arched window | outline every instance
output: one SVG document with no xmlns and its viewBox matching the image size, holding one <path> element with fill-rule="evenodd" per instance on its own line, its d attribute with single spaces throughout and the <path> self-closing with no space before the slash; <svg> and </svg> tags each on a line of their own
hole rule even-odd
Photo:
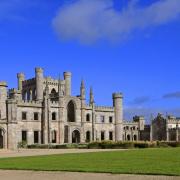
<svg viewBox="0 0 180 180">
<path fill-rule="evenodd" d="M 51 90 L 51 94 L 54 95 L 56 94 L 56 90 L 54 88 Z"/>
<path fill-rule="evenodd" d="M 86 134 L 86 142 L 90 142 L 90 137 L 91 139 L 90 135 L 90 131 L 87 131 Z"/>
<path fill-rule="evenodd" d="M 56 120 L 57 119 L 56 114 L 56 112 L 53 112 L 52 115 L 52 120 Z"/>
<path fill-rule="evenodd" d="M 87 114 L 86 117 L 86 121 L 89 122 L 90 122 L 90 114 Z"/>
<path fill-rule="evenodd" d="M 131 140 L 129 133 L 127 136 L 127 140 L 130 141 L 130 138 Z"/>
<path fill-rule="evenodd" d="M 67 110 L 67 121 L 70 122 L 75 122 L 75 107 L 73 101 L 71 101 L 68 103 Z"/>
</svg>

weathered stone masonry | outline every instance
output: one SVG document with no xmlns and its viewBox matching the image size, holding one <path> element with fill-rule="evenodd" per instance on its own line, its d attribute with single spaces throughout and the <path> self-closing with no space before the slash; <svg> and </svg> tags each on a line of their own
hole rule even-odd
<svg viewBox="0 0 180 180">
<path fill-rule="evenodd" d="M 47 144 L 82 143 L 100 140 L 127 141 L 150 140 L 150 136 L 153 132 L 149 126 L 145 126 L 145 122 L 144 117 L 140 117 L 138 116 L 134 117 L 133 121 L 129 122 L 123 120 L 123 97 L 122 93 L 113 93 L 112 97 L 113 105 L 112 107 L 98 106 L 95 104 L 93 91 L 91 87 L 89 97 L 89 104 L 86 103 L 86 96 L 85 85 L 83 81 L 81 82 L 80 91 L 80 95 L 76 96 L 72 96 L 71 91 L 71 80 L 72 76 L 70 72 L 65 72 L 63 80 L 58 79 L 54 79 L 50 77 L 44 77 L 44 73 L 42 68 L 35 68 L 35 77 L 26 81 L 24 73 L 17 73 L 18 85 L 18 89 L 11 89 L 7 90 L 7 82 L 0 82 L 0 148 L 16 149 L 18 142 L 26 141 L 29 144 Z M 175 140 L 179 140 L 177 136 Z"/>
</svg>

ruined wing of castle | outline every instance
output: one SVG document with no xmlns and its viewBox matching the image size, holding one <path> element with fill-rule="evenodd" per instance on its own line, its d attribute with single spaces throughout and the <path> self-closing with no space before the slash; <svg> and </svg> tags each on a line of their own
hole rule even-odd
<svg viewBox="0 0 180 180">
<path fill-rule="evenodd" d="M 11 89 L 7 90 L 7 82 L 0 82 L 0 148 L 16 149 L 19 142 L 25 141 L 29 144 L 53 144 L 76 143 L 83 143 L 87 142 L 108 140 L 117 141 L 128 141 L 151 140 L 159 140 L 176 141 L 180 140 L 179 133 L 180 122 L 179 119 L 171 116 L 164 117 L 160 114 L 152 121 L 151 125 L 145 125 L 144 117 L 140 116 L 135 116 L 131 122 L 123 121 L 123 97 L 122 93 L 113 93 L 112 97 L 113 105 L 112 107 L 96 106 L 92 89 L 90 91 L 88 104 L 86 104 L 86 99 L 85 86 L 83 81 L 81 82 L 80 91 L 80 95 L 76 96 L 72 96 L 71 91 L 71 72 L 64 72 L 64 80 L 57 79 L 53 79 L 50 77 L 44 77 L 42 68 L 35 68 L 35 78 L 26 80 L 23 73 L 17 73 L 18 83 L 18 89 Z"/>
</svg>

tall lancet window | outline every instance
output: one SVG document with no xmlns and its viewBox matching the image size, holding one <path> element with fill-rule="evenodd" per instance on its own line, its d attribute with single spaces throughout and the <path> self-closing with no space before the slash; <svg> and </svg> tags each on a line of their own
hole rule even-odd
<svg viewBox="0 0 180 180">
<path fill-rule="evenodd" d="M 73 101 L 71 101 L 68 103 L 67 110 L 67 121 L 70 122 L 75 122 L 75 107 Z"/>
</svg>

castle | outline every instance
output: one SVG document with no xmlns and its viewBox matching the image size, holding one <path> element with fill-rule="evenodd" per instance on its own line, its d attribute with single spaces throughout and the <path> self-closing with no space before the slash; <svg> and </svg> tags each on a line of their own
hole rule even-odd
<svg viewBox="0 0 180 180">
<path fill-rule="evenodd" d="M 124 121 L 123 116 L 123 93 L 113 93 L 112 97 L 113 105 L 112 107 L 98 106 L 95 104 L 93 91 L 91 87 L 89 98 L 89 103 L 86 105 L 86 94 L 84 81 L 81 82 L 80 89 L 80 95 L 76 96 L 72 96 L 71 91 L 71 80 L 72 76 L 70 72 L 64 72 L 64 76 L 63 80 L 59 79 L 54 79 L 50 77 L 44 77 L 44 73 L 42 68 L 35 68 L 35 78 L 26 80 L 23 73 L 17 73 L 18 85 L 18 89 L 11 89 L 7 90 L 7 82 L 0 82 L 0 148 L 16 149 L 19 142 L 25 141 L 29 144 L 53 144 L 76 143 L 83 143 L 87 142 L 108 140 L 117 141 L 161 140 L 180 140 L 179 133 L 180 122 L 177 118 L 170 117 L 170 121 L 162 120 L 162 129 L 164 129 L 164 133 L 158 130 L 158 126 L 160 117 L 158 116 L 151 125 L 145 125 L 145 119 L 141 116 L 135 116 L 131 122 Z M 173 123 L 172 128 L 169 126 Z"/>
</svg>

